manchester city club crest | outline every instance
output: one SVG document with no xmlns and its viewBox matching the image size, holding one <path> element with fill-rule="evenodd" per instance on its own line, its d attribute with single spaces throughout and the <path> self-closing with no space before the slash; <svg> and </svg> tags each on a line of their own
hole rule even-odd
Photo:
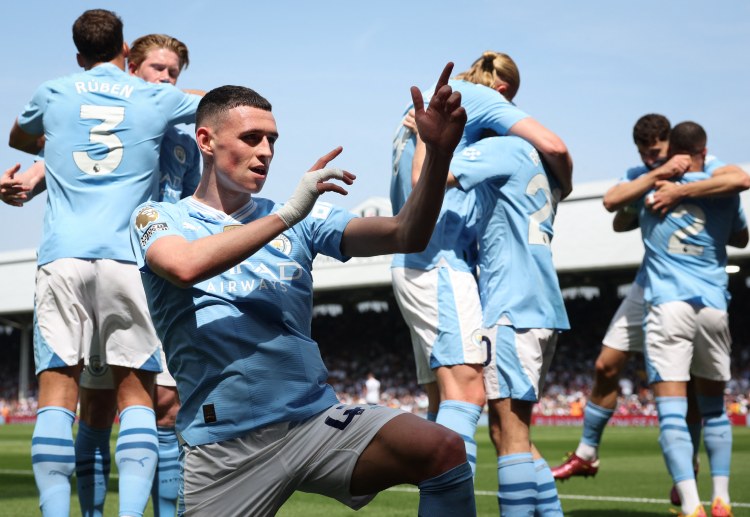
<svg viewBox="0 0 750 517">
<path fill-rule="evenodd" d="M 186 160 L 186 153 L 185 148 L 179 145 L 176 145 L 174 148 L 173 153 L 176 160 L 181 164 L 185 164 Z"/>
<path fill-rule="evenodd" d="M 270 245 L 277 250 L 286 255 L 290 255 L 292 248 L 292 244 L 289 238 L 282 234 L 271 241 Z"/>
</svg>

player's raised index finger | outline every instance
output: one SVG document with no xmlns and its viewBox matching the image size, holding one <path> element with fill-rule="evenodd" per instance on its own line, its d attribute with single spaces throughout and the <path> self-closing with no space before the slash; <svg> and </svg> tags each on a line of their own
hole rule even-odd
<svg viewBox="0 0 750 517">
<path fill-rule="evenodd" d="M 343 148 L 339 146 L 326 154 L 317 160 L 313 166 L 308 170 L 311 171 L 318 170 L 325 168 L 327 164 L 338 156 L 343 150 Z"/>
<path fill-rule="evenodd" d="M 443 86 L 447 84 L 454 65 L 452 62 L 448 62 L 444 68 L 438 81 L 435 88 L 435 93 L 437 93 L 439 89 Z"/>
</svg>

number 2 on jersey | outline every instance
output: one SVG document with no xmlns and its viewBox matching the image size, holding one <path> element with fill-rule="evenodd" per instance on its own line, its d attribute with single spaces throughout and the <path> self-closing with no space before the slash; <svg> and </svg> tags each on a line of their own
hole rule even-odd
<svg viewBox="0 0 750 517">
<path fill-rule="evenodd" d="M 674 231 L 670 237 L 668 244 L 668 252 L 674 254 L 688 255 L 697 256 L 703 253 L 704 247 L 686 242 L 689 237 L 697 235 L 704 229 L 706 221 L 705 213 L 703 209 L 695 205 L 685 204 L 687 205 L 678 205 L 671 213 L 668 217 L 677 218 L 682 222 L 689 222 L 685 216 L 690 215 L 693 219 L 692 223 L 686 225 Z"/>
<path fill-rule="evenodd" d="M 554 215 L 559 197 L 559 191 L 551 192 L 547 177 L 543 174 L 537 174 L 530 180 L 525 192 L 528 196 L 533 197 L 541 190 L 545 198 L 545 203 L 541 208 L 529 215 L 529 223 L 528 240 L 529 244 L 534 244 L 550 246 L 550 235 L 542 230 L 541 226 L 547 219 Z"/>
<path fill-rule="evenodd" d="M 123 121 L 125 116 L 125 107 L 112 106 L 82 105 L 80 112 L 81 119 L 92 119 L 101 120 L 101 123 L 92 127 L 89 132 L 89 138 L 90 142 L 104 145 L 108 150 L 105 156 L 101 159 L 92 159 L 88 153 L 83 151 L 73 152 L 73 159 L 80 170 L 86 174 L 93 175 L 104 175 L 113 172 L 121 163 L 123 155 L 123 142 L 111 131 Z"/>
</svg>

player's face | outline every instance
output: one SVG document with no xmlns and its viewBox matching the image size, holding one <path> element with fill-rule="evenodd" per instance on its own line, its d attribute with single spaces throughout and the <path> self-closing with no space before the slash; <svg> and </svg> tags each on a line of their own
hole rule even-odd
<svg viewBox="0 0 750 517">
<path fill-rule="evenodd" d="M 151 83 L 168 83 L 175 85 L 179 76 L 181 71 L 180 66 L 179 57 L 175 52 L 162 48 L 152 50 L 147 53 L 145 58 L 137 68 L 131 69 L 131 73 Z"/>
<path fill-rule="evenodd" d="M 211 131 L 211 144 L 214 160 L 214 166 L 218 172 L 217 176 L 222 188 L 237 192 L 254 194 L 260 192 L 266 180 L 274 153 L 274 145 L 278 135 L 274 117 L 271 112 L 247 106 L 240 106 L 227 112 Z"/>
<path fill-rule="evenodd" d="M 653 169 L 659 166 L 665 162 L 668 156 L 668 140 L 661 140 L 650 146 L 637 145 L 638 151 L 643 163 L 650 169 Z"/>
</svg>

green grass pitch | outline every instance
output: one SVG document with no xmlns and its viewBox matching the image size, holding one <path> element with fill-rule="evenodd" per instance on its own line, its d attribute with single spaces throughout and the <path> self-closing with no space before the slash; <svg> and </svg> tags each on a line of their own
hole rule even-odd
<svg viewBox="0 0 750 517">
<path fill-rule="evenodd" d="M 668 495 L 671 484 L 659 450 L 656 428 L 623 428 L 609 427 L 605 434 L 601 451 L 601 468 L 596 478 L 575 478 L 558 486 L 566 516 L 582 517 L 605 515 L 618 517 L 633 516 L 669 515 Z M 20 517 L 38 515 L 36 487 L 31 473 L 30 444 L 33 427 L 29 425 L 0 425 L 0 516 Z M 317 495 L 297 493 L 284 506 L 278 514 L 283 517 L 392 516 L 415 516 L 419 497 L 413 487 L 402 486 L 382 493 L 368 506 L 356 513 L 337 502 Z M 731 485 L 735 517 L 750 516 L 750 429 L 735 427 Z M 487 428 L 480 428 L 476 436 L 479 448 L 476 487 L 478 516 L 498 516 L 496 496 L 496 463 L 494 450 L 487 436 Z M 580 436 L 581 427 L 538 427 L 533 430 L 533 439 L 551 465 L 558 463 L 566 451 L 574 448 Z M 702 454 L 699 488 L 703 500 L 709 499 L 711 489 L 707 457 Z M 106 516 L 117 516 L 117 480 L 112 476 L 105 511 Z M 74 496 L 71 502 L 72 516 L 81 516 Z M 153 515 L 150 505 L 145 515 Z"/>
</svg>

